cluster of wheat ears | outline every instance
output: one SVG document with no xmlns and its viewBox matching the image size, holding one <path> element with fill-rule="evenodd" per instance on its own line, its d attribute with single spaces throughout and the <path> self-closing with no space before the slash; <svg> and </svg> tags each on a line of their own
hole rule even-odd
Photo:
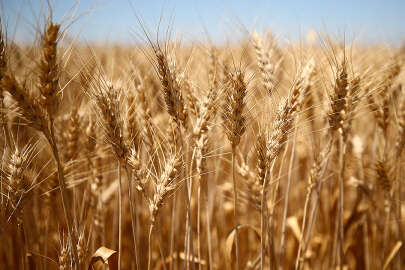
<svg viewBox="0 0 405 270">
<path fill-rule="evenodd" d="M 404 269 L 404 192 L 401 187 L 404 182 L 405 110 L 405 92 L 402 87 L 403 50 L 386 46 L 364 46 L 333 41 L 325 37 L 321 43 L 279 44 L 271 34 L 248 33 L 243 41 L 225 47 L 209 44 L 184 45 L 169 38 L 157 38 L 140 24 L 146 43 L 135 47 L 80 45 L 69 39 L 64 24 L 47 18 L 35 44 L 19 46 L 8 38 L 2 26 L 0 45 L 1 166 L 0 183 L 0 269 L 332 269 Z"/>
</svg>

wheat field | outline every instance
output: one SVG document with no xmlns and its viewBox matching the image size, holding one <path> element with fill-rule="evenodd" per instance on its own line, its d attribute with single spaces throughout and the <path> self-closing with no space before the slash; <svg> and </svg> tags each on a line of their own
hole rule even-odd
<svg viewBox="0 0 405 270">
<path fill-rule="evenodd" d="M 0 269 L 239 269 L 405 269 L 404 236 L 405 213 L 404 198 L 405 95 L 403 70 L 405 50 L 387 45 L 367 46 L 324 36 L 319 41 L 282 44 L 269 32 L 244 31 L 244 40 L 230 45 L 218 45 L 209 42 L 194 44 L 182 43 L 168 34 L 160 36 L 146 28 L 139 17 L 138 36 L 143 42 L 134 47 L 96 44 L 77 44 L 69 35 L 69 24 L 48 16 L 38 30 L 36 42 L 20 45 L 8 38 L 6 25 L 1 26 L 0 55 L 1 170 L 0 179 Z"/>
</svg>

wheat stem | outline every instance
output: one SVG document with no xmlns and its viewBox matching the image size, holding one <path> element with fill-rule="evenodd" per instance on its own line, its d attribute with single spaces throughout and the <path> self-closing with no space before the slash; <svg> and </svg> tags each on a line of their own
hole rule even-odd
<svg viewBox="0 0 405 270">
<path fill-rule="evenodd" d="M 121 162 L 119 161 L 117 161 L 118 171 L 118 209 L 119 213 L 118 226 L 118 270 L 121 270 L 122 247 L 122 192 L 121 173 Z"/>
<path fill-rule="evenodd" d="M 148 265 L 147 269 L 150 270 L 151 264 L 152 248 L 152 234 L 153 228 L 154 226 L 152 222 L 150 225 L 148 239 Z"/>
<path fill-rule="evenodd" d="M 136 265 L 136 269 L 140 269 L 139 266 L 139 259 L 137 246 L 136 233 L 136 227 L 137 225 L 136 220 L 136 216 L 134 212 L 134 200 L 132 184 L 132 176 L 130 171 L 126 168 L 126 171 L 128 179 L 128 183 L 129 199 L 130 207 L 131 223 L 133 238 L 134 245 L 134 249 Z"/>
<path fill-rule="evenodd" d="M 292 180 L 292 171 L 295 159 L 295 154 L 297 138 L 297 126 L 295 126 L 293 143 L 290 160 L 287 179 L 287 184 L 285 193 L 284 204 L 283 216 L 282 220 L 281 235 L 280 250 L 281 248 L 280 254 L 280 258 L 279 269 L 283 269 L 283 265 L 285 253 L 285 248 L 286 250 L 285 243 L 286 225 L 288 210 L 289 198 L 291 182 Z M 297 121 L 298 123 L 298 119 L 297 117 Z"/>
<path fill-rule="evenodd" d="M 171 224 L 170 243 L 170 255 L 172 256 L 174 252 L 175 232 L 175 224 L 176 218 L 175 220 L 176 214 L 176 205 L 177 197 L 176 192 L 173 196 L 172 200 L 171 217 Z M 169 269 L 172 270 L 173 268 L 173 260 L 170 260 L 170 262 Z"/>
<path fill-rule="evenodd" d="M 343 268 L 344 260 L 344 178 L 345 174 L 346 156 L 346 150 L 347 146 L 346 142 L 344 142 L 342 137 L 339 138 L 341 138 L 340 142 L 342 142 L 340 144 L 342 148 L 341 155 L 341 160 L 340 165 L 341 163 L 341 169 L 339 177 L 339 244 L 340 262 L 339 266 L 340 270 L 344 269 Z"/>
<path fill-rule="evenodd" d="M 267 183 L 267 170 L 266 173 L 263 184 L 261 198 L 261 257 L 260 255 L 261 270 L 265 269 L 264 268 L 265 262 L 265 225 L 266 225 L 265 221 L 266 219 L 265 214 L 266 210 L 265 191 L 265 187 Z"/>
<path fill-rule="evenodd" d="M 200 238 L 201 230 L 200 232 L 201 227 L 200 225 L 201 207 L 201 176 L 198 183 L 197 192 L 197 233 L 198 251 L 198 261 L 200 262 L 201 260 L 201 242 Z M 202 266 L 199 262 L 198 267 L 199 265 L 199 270 L 202 270 Z"/>
<path fill-rule="evenodd" d="M 237 187 L 237 183 L 235 171 L 235 165 L 236 151 L 235 147 L 232 147 L 232 174 L 233 186 L 234 206 L 233 212 L 234 218 L 234 225 L 235 235 L 236 255 L 237 269 L 240 270 L 240 264 L 239 235 L 238 228 L 239 224 L 238 223 L 237 206 L 238 202 Z"/>
<path fill-rule="evenodd" d="M 73 226 L 73 220 L 70 211 L 68 211 L 67 206 L 69 205 L 68 198 L 66 191 L 66 185 L 65 181 L 63 168 L 62 164 L 60 160 L 59 153 L 54 134 L 53 120 L 52 119 L 49 121 L 50 131 L 48 135 L 46 131 L 44 133 L 51 147 L 53 154 L 55 160 L 57 164 L 58 178 L 60 188 L 61 196 L 62 206 L 67 224 L 69 237 L 71 244 L 74 258 L 76 266 L 77 266 L 79 262 L 77 250 L 76 246 L 77 240 L 76 230 Z"/>
<path fill-rule="evenodd" d="M 212 253 L 211 234 L 210 216 L 209 201 L 209 192 L 208 179 L 205 179 L 205 193 L 206 203 L 205 201 L 206 207 L 206 223 L 207 235 L 208 255 L 208 260 L 209 270 L 212 270 L 213 266 L 211 265 L 213 264 L 212 257 Z"/>
<path fill-rule="evenodd" d="M 304 205 L 303 222 L 302 220 L 301 231 L 301 235 L 299 243 L 298 251 L 296 259 L 295 270 L 298 270 L 300 266 L 301 256 L 301 252 L 303 244 L 305 230 L 306 228 L 306 221 L 308 208 L 310 200 L 312 193 L 312 188 L 310 188 L 307 193 Z"/>
</svg>

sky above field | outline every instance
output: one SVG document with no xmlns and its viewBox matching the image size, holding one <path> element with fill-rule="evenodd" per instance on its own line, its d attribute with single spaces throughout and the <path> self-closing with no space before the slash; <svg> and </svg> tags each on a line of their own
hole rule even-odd
<svg viewBox="0 0 405 270">
<path fill-rule="evenodd" d="M 292 0 L 288 1 L 262 0 L 251 1 L 233 0 L 164 0 L 82 0 L 77 4 L 71 0 L 49 0 L 53 8 L 55 20 L 61 19 L 65 13 L 68 18 L 74 17 L 78 19 L 69 29 L 69 33 L 80 41 L 89 42 L 112 42 L 133 43 L 139 41 L 138 33 L 142 32 L 136 17 L 140 16 L 151 31 L 155 32 L 159 23 L 159 19 L 163 13 L 163 19 L 161 24 L 163 29 L 172 26 L 172 35 L 181 36 L 183 41 L 205 41 L 209 38 L 215 42 L 222 42 L 228 40 L 234 41 L 242 37 L 246 30 L 250 31 L 257 30 L 260 34 L 269 29 L 273 31 L 279 41 L 284 42 L 303 40 L 307 38 L 309 32 L 322 33 L 328 33 L 339 39 L 345 38 L 368 43 L 382 43 L 398 45 L 405 41 L 405 0 L 342 0 L 338 1 Z M 47 6 L 47 0 L 0 0 L 3 23 L 7 25 L 10 37 L 20 41 L 25 41 L 33 39 L 38 20 L 46 14 Z"/>
</svg>

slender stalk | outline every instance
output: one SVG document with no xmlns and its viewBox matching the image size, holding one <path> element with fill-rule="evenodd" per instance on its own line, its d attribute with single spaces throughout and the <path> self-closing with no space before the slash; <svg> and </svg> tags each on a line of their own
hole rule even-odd
<svg viewBox="0 0 405 270">
<path fill-rule="evenodd" d="M 193 183 L 191 174 L 192 174 L 195 155 L 196 153 L 196 149 L 194 146 L 191 161 L 191 162 L 186 161 L 186 162 L 187 163 L 185 164 L 190 164 L 189 170 L 187 166 L 187 165 L 186 166 L 186 174 L 191 176 L 190 177 L 190 184 L 188 196 L 189 196 L 189 200 L 191 203 L 191 199 L 193 188 Z M 197 230 L 199 230 L 200 222 L 200 185 L 201 177 L 198 181 L 198 186 L 197 190 L 198 192 L 197 197 L 198 195 L 197 204 Z M 191 238 L 193 234 L 190 234 L 188 239 L 188 243 L 187 245 L 188 247 L 192 246 L 192 261 L 192 269 L 195 269 L 195 265 L 194 246 L 192 243 L 193 242 Z M 197 251 L 200 258 L 200 236 L 198 231 L 198 251 Z M 190 229 L 189 233 L 192 233 L 192 227 L 188 228 Z M 189 147 L 189 145 L 186 146 Z M 190 220 L 191 222 L 191 217 Z M 199 266 L 200 268 L 200 263 Z"/>
<path fill-rule="evenodd" d="M 317 185 L 315 190 L 314 195 L 311 201 L 313 202 L 311 206 L 311 209 L 308 221 L 308 226 L 307 233 L 303 242 L 303 254 L 307 254 L 306 253 L 308 247 L 308 243 L 312 233 L 313 226 L 315 222 L 315 219 L 318 208 L 320 196 L 321 196 L 322 185 L 322 181 L 320 181 Z M 321 173 L 319 178 L 321 179 L 324 174 L 325 171 L 328 166 L 329 158 L 328 158 Z M 297 268 L 300 269 L 300 268 L 301 267 Z"/>
<path fill-rule="evenodd" d="M 391 210 L 391 202 L 389 202 L 388 210 L 383 212 L 385 212 L 385 217 L 383 231 L 382 251 L 382 255 L 381 253 L 382 258 L 381 263 L 382 263 L 381 267 L 383 267 L 384 262 L 386 259 L 387 248 L 389 241 L 389 232 L 390 228 Z"/>
<path fill-rule="evenodd" d="M 313 226 L 315 222 L 315 218 L 318 210 L 319 200 L 320 195 L 317 191 L 314 195 L 313 202 L 310 213 L 308 222 L 308 226 L 307 233 L 303 242 L 303 249 L 302 254 L 306 254 L 308 246 L 312 232 Z M 297 269 L 301 269 L 303 267 L 304 263 L 302 264 L 299 265 L 301 266 Z M 321 185 L 322 184 L 318 185 L 321 186 Z"/>
<path fill-rule="evenodd" d="M 274 161 L 269 171 L 268 168 L 265 173 L 261 196 L 261 206 L 260 204 L 261 210 L 261 251 L 260 258 L 261 270 L 265 269 L 264 268 L 265 262 L 265 245 L 266 241 L 265 237 L 266 227 L 266 222 L 265 222 L 268 218 L 266 214 L 267 214 L 266 195 L 266 189 L 268 178 L 269 174 L 270 176 L 274 165 Z M 268 235 L 268 238 L 270 238 L 270 235 Z M 270 247 L 270 242 L 269 244 L 269 249 Z"/>
<path fill-rule="evenodd" d="M 286 148 L 283 152 L 283 153 L 279 167 L 278 176 L 276 180 L 277 181 L 275 187 L 273 191 L 272 201 L 272 205 L 276 205 L 275 204 L 277 197 L 278 192 L 280 187 L 280 182 L 282 170 L 286 159 L 288 150 L 290 145 L 290 143 L 286 142 L 287 143 Z M 270 228 L 270 232 L 272 229 L 272 223 L 274 215 L 274 211 L 275 209 L 273 206 L 270 211 L 269 221 L 267 226 L 271 227 Z M 269 176 L 271 179 L 272 175 L 273 169 L 275 165 L 275 159 L 272 163 Z M 270 241 L 270 240 L 271 239 L 267 240 Z"/>
<path fill-rule="evenodd" d="M 312 167 L 309 177 L 309 185 L 306 196 L 304 207 L 303 219 L 301 228 L 301 236 L 300 238 L 298 252 L 296 260 L 295 268 L 296 270 L 300 269 L 301 256 L 301 252 L 304 247 L 305 250 L 305 245 L 309 238 L 304 239 L 307 230 L 306 225 L 312 226 L 313 216 L 310 216 L 310 220 L 307 222 L 308 209 L 312 198 L 316 197 L 314 204 L 314 209 L 317 202 L 322 182 L 319 181 L 324 172 L 325 167 L 320 167 L 322 166 L 323 158 L 328 158 L 321 153 L 321 156 L 316 158 Z M 314 194 L 318 196 L 313 196 L 314 190 L 318 193 Z M 327 151 L 331 151 L 329 147 Z M 313 228 L 310 227 L 309 232 Z M 306 234 L 309 236 L 310 232 Z"/>
<path fill-rule="evenodd" d="M 158 241 L 159 249 L 161 257 L 162 264 L 163 266 L 163 270 L 164 270 L 168 269 L 166 267 L 165 257 L 163 252 L 162 243 L 162 232 L 160 222 L 158 222 L 158 227 L 157 225 L 158 231 Z"/>
<path fill-rule="evenodd" d="M 150 270 L 151 264 L 152 248 L 152 235 L 153 227 L 154 227 L 153 223 L 151 224 L 150 224 L 148 240 L 148 268 L 146 269 Z"/>
<path fill-rule="evenodd" d="M 310 200 L 312 193 L 312 188 L 310 188 L 307 193 L 306 196 L 304 207 L 303 219 L 301 227 L 301 235 L 299 243 L 298 251 L 296 259 L 295 270 L 298 270 L 300 265 L 301 256 L 301 252 L 303 244 L 304 235 L 306 227 L 306 220 L 308 208 Z"/>
<path fill-rule="evenodd" d="M 193 152 L 191 159 L 191 162 L 188 162 L 188 160 L 186 160 L 186 164 L 190 164 L 190 168 L 188 170 L 186 165 L 186 173 L 187 177 L 190 176 L 190 183 L 188 195 L 188 201 L 191 202 L 191 198 L 193 189 L 193 185 L 192 176 L 191 177 L 193 167 L 195 154 L 196 152 L 194 147 Z M 192 265 L 192 269 L 194 270 L 195 268 L 195 259 L 194 252 L 193 235 L 191 223 L 191 208 L 190 209 L 190 223 L 189 232 L 188 247 L 192 246 L 191 247 L 191 252 L 192 260 L 191 258 Z M 200 187 L 200 183 L 198 187 L 199 189 Z M 190 202 L 190 207 L 191 207 L 191 203 Z M 189 147 L 188 143 L 187 146 L 188 147 Z M 198 202 L 199 204 L 199 200 L 198 198 Z"/>
<path fill-rule="evenodd" d="M 118 162 L 118 184 L 119 182 L 118 189 L 118 206 L 119 210 L 118 229 L 118 270 L 121 270 L 122 244 L 122 192 L 121 173 L 121 164 L 119 160 Z"/>
<path fill-rule="evenodd" d="M 136 233 L 136 216 L 134 212 L 134 200 L 132 184 L 132 176 L 130 171 L 126 168 L 126 171 L 128 179 L 128 183 L 129 199 L 130 207 L 131 223 L 133 238 L 134 245 L 134 249 L 136 265 L 136 269 L 140 269 L 139 266 L 139 259 L 137 246 Z"/>
<path fill-rule="evenodd" d="M 175 233 L 175 228 L 176 206 L 177 196 L 175 192 L 173 195 L 172 203 L 171 216 L 171 225 L 170 244 L 170 256 L 172 256 L 174 251 Z M 173 261 L 175 260 L 170 260 L 170 262 L 169 269 L 172 270 L 173 268 Z"/>
<path fill-rule="evenodd" d="M 239 240 L 238 225 L 237 206 L 238 201 L 236 200 L 238 199 L 237 192 L 237 184 L 235 172 L 235 158 L 236 154 L 235 151 L 235 147 L 232 147 L 232 173 L 234 200 L 234 209 L 233 213 L 234 217 L 235 240 L 236 249 L 237 269 L 240 270 L 240 263 L 239 244 Z"/>
<path fill-rule="evenodd" d="M 23 220 L 20 225 L 19 225 L 21 241 L 22 243 L 22 248 L 24 256 L 23 255 L 22 261 L 23 265 L 23 269 L 29 269 L 28 256 L 28 249 L 26 232 L 25 230 Z"/>
<path fill-rule="evenodd" d="M 337 212 L 334 227 L 334 234 L 332 250 L 333 254 L 331 258 L 332 260 L 332 265 L 336 267 L 339 262 L 337 262 L 340 256 L 340 252 L 339 248 L 340 242 L 340 210 L 341 210 L 340 203 L 341 203 L 340 196 L 341 196 L 340 192 L 340 176 L 341 172 L 338 173 L 337 178 L 335 185 L 337 181 L 338 195 L 337 208 Z M 342 152 L 340 148 L 341 147 L 339 138 L 337 138 L 333 133 L 332 136 L 332 142 L 336 147 L 336 155 L 338 158 L 338 162 L 342 161 L 341 160 L 341 154 Z M 331 192 L 332 195 L 335 187 L 337 186 L 333 186 L 331 191 L 332 193 Z M 340 169 L 342 168 L 341 166 Z"/>
<path fill-rule="evenodd" d="M 265 180 L 263 184 L 262 192 L 261 197 L 261 254 L 260 258 L 261 268 L 259 269 L 263 270 L 264 269 L 265 259 L 265 222 L 266 218 L 265 216 L 266 208 L 265 201 L 265 188 L 267 176 L 267 171 L 266 173 Z"/>
<path fill-rule="evenodd" d="M 201 228 L 200 224 L 201 206 L 201 177 L 200 177 L 197 190 L 197 233 L 198 251 L 198 261 L 201 262 L 201 248 L 200 233 L 201 235 L 200 226 Z M 198 264 L 199 270 L 203 269 L 201 263 Z"/>
<path fill-rule="evenodd" d="M 188 270 L 189 268 L 189 234 L 189 220 L 188 216 L 186 217 L 185 232 L 184 245 L 185 253 L 184 268 Z M 187 213 L 186 215 L 188 215 Z"/>
<path fill-rule="evenodd" d="M 47 256 L 48 252 L 48 244 L 49 228 L 49 221 L 47 218 L 46 223 L 45 234 L 44 251 L 44 255 Z M 45 258 L 43 260 L 43 269 L 46 270 L 47 270 L 47 264 Z"/>
<path fill-rule="evenodd" d="M 206 202 L 205 200 L 206 208 L 206 222 L 207 236 L 208 256 L 208 260 L 209 270 L 212 270 L 212 253 L 211 236 L 211 232 L 210 228 L 211 228 L 210 222 L 209 195 L 208 179 L 205 179 L 205 196 Z"/>
<path fill-rule="evenodd" d="M 401 179 L 401 157 L 402 155 L 400 154 L 397 161 L 396 168 L 396 179 L 397 187 L 396 185 L 397 190 L 396 195 L 396 201 L 394 205 L 394 212 L 397 226 L 396 235 L 397 239 L 398 239 L 403 242 L 403 234 L 401 224 L 402 220 L 401 201 L 401 193 L 402 195 L 401 186 L 402 186 Z M 404 252 L 402 248 L 396 257 L 396 263 L 395 261 L 396 269 L 401 269 L 402 256 Z"/>
<path fill-rule="evenodd" d="M 339 266 L 340 270 L 344 269 L 343 268 L 344 260 L 344 176 L 345 172 L 346 156 L 346 149 L 347 143 L 343 142 L 343 138 L 341 136 L 341 145 L 342 149 L 341 154 L 341 168 L 339 180 L 339 234 L 339 245 L 340 259 Z"/>
<path fill-rule="evenodd" d="M 63 167 L 61 163 L 57 146 L 54 134 L 53 120 L 50 120 L 49 127 L 50 125 L 50 133 L 44 132 L 44 134 L 48 141 L 51 147 L 55 160 L 57 164 L 58 174 L 58 178 L 60 189 L 62 206 L 67 224 L 69 237 L 71 244 L 73 255 L 75 262 L 76 267 L 79 261 L 78 256 L 76 244 L 77 244 L 77 239 L 76 231 L 73 226 L 73 219 L 71 215 L 70 211 L 67 210 L 68 202 L 68 197 L 66 191 L 66 185 L 64 177 Z"/>
<path fill-rule="evenodd" d="M 280 258 L 279 269 L 283 269 L 283 265 L 285 253 L 285 241 L 286 227 L 286 223 L 288 211 L 289 196 L 292 177 L 292 171 L 295 159 L 295 153 L 297 137 L 297 126 L 295 126 L 294 135 L 293 145 L 292 147 L 290 160 L 288 174 L 286 191 L 284 201 L 284 206 L 282 223 L 281 232 L 280 254 Z M 298 123 L 298 118 L 297 121 Z"/>
<path fill-rule="evenodd" d="M 189 181 L 190 181 L 189 177 L 188 166 L 185 166 L 186 170 L 185 174 L 186 190 L 187 209 L 186 220 L 186 234 L 185 238 L 186 242 L 185 247 L 187 247 L 186 250 L 186 258 L 185 263 L 186 269 L 189 269 L 190 248 L 191 246 L 191 253 L 193 264 L 192 266 L 194 270 L 194 261 L 193 240 L 192 230 L 191 209 L 191 190 Z M 182 146 L 182 149 L 184 149 L 184 145 L 185 143 L 183 139 L 183 135 L 180 127 L 180 131 L 179 134 Z M 184 155 L 182 155 L 183 163 L 183 164 L 187 164 L 184 159 Z M 190 242 L 190 245 L 187 243 Z"/>
<path fill-rule="evenodd" d="M 267 229 L 267 238 L 269 254 L 270 262 L 270 269 L 274 269 L 274 265 L 276 265 L 276 262 L 275 257 L 273 253 L 273 244 L 272 233 L 273 235 L 272 226 L 272 222 L 274 214 L 274 211 L 275 207 L 274 207 L 277 194 L 279 185 L 279 181 L 277 181 L 276 188 L 275 188 L 272 200 L 272 207 L 269 214 L 269 212 L 266 205 L 265 209 L 264 207 L 265 213 L 265 219 L 269 221 L 267 222 L 269 223 L 265 224 Z M 269 177 L 269 180 L 265 180 L 270 182 L 272 182 L 272 173 L 274 169 L 275 164 L 275 160 L 274 160 L 271 165 L 270 169 L 266 178 Z M 283 161 L 285 157 L 285 151 L 283 155 Z M 280 178 L 280 174 L 279 172 L 279 176 L 278 180 Z M 281 166 L 280 169 L 281 171 Z"/>
</svg>

